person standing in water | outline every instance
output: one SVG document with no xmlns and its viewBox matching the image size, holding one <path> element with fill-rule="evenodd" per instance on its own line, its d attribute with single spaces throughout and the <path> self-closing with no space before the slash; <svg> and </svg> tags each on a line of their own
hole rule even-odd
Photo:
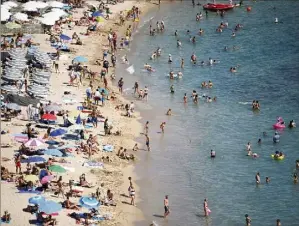
<svg viewBox="0 0 299 226">
<path fill-rule="evenodd" d="M 276 226 L 282 226 L 280 219 L 277 219 L 276 222 Z"/>
<path fill-rule="evenodd" d="M 184 58 L 182 58 L 181 61 L 181 68 L 184 68 Z"/>
<path fill-rule="evenodd" d="M 251 219 L 247 213 L 245 216 L 245 218 L 246 226 L 251 226 Z"/>
<path fill-rule="evenodd" d="M 166 195 L 164 201 L 164 212 L 165 210 L 164 214 L 164 218 L 166 218 L 170 213 L 169 204 L 168 195 Z"/>
<path fill-rule="evenodd" d="M 172 85 L 171 84 L 170 91 L 173 95 L 174 93 L 175 89 L 174 91 L 174 86 Z"/>
<path fill-rule="evenodd" d="M 149 152 L 150 150 L 150 146 L 149 141 L 150 143 L 149 136 L 148 135 L 144 135 L 146 136 L 146 145 Z"/>
<path fill-rule="evenodd" d="M 204 199 L 204 205 L 203 203 L 204 209 L 204 216 L 208 217 L 206 216 L 208 216 L 210 211 L 208 207 L 208 204 L 207 199 Z"/>
<path fill-rule="evenodd" d="M 260 175 L 258 171 L 255 177 L 256 181 L 256 184 L 260 184 Z"/>
<path fill-rule="evenodd" d="M 145 135 L 148 135 L 149 127 L 149 121 L 147 121 L 145 125 L 145 126 L 144 130 L 145 128 L 144 132 L 145 130 Z"/>
<path fill-rule="evenodd" d="M 185 93 L 184 96 L 183 101 L 184 99 L 184 103 L 187 103 L 188 98 L 187 97 L 187 93 Z"/>
<path fill-rule="evenodd" d="M 165 132 L 165 128 L 166 122 L 162 122 L 160 126 L 161 132 L 164 133 Z"/>
</svg>

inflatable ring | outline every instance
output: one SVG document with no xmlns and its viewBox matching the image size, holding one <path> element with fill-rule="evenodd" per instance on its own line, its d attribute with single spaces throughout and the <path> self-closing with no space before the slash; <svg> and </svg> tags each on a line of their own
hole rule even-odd
<svg viewBox="0 0 299 226">
<path fill-rule="evenodd" d="M 277 157 L 276 158 L 274 154 L 272 154 L 271 157 L 276 160 L 283 160 L 285 156 L 284 155 Z"/>
</svg>

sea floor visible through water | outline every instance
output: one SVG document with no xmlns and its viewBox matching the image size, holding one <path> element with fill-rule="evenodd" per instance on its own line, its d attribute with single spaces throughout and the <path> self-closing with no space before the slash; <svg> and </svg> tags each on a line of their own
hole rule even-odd
<svg viewBox="0 0 299 226">
<path fill-rule="evenodd" d="M 276 224 L 276 219 L 281 219 L 282 225 L 297 226 L 299 221 L 299 184 L 294 184 L 292 176 L 295 171 L 295 160 L 299 159 L 298 140 L 299 133 L 297 128 L 279 131 L 281 136 L 280 143 L 274 145 L 272 139 L 275 132 L 272 127 L 279 115 L 288 123 L 292 119 L 299 122 L 299 103 L 298 99 L 299 81 L 299 24 L 299 2 L 295 1 L 244 1 L 244 5 L 226 13 L 223 18 L 210 11 L 207 17 L 200 6 L 192 7 L 191 1 L 163 3 L 158 10 L 153 10 L 145 16 L 139 25 L 128 55 L 129 63 L 135 67 L 135 74 L 121 73 L 125 81 L 126 97 L 134 101 L 142 116 L 142 123 L 150 121 L 150 132 L 151 152 L 140 151 L 140 163 L 137 164 L 136 171 L 140 179 L 137 183 L 141 186 L 141 202 L 139 206 L 144 212 L 147 221 L 136 225 L 145 225 L 152 220 L 163 226 L 189 225 L 230 226 L 245 225 L 245 213 L 251 217 L 253 225 L 268 226 Z M 142 87 L 149 86 L 149 101 L 135 100 L 131 93 L 135 81 L 139 82 Z M 201 95 L 217 96 L 217 102 L 207 103 L 201 98 L 198 104 L 192 103 L 190 96 L 194 88 Z M 179 71 L 181 58 L 185 58 L 185 66 L 182 79 L 170 81 L 166 76 L 170 70 Z M 209 58 L 216 59 L 219 63 L 212 66 L 195 66 L 190 63 L 190 57 L 193 52 L 197 55 L 198 60 L 207 62 Z M 156 21 L 165 21 L 166 30 L 153 37 L 149 35 L 149 25 L 156 26 Z M 165 195 L 169 195 L 171 213 L 167 220 L 161 218 L 164 212 L 163 201 Z M 246 142 L 252 142 L 252 148 L 260 157 L 256 159 L 246 156 Z M 203 202 L 206 197 L 212 213 L 209 218 L 203 217 Z M 269 156 L 276 151 L 285 152 L 285 160 L 275 161 Z M 162 56 L 155 60 L 149 60 L 150 56 L 158 47 L 162 47 Z M 261 111 L 252 111 L 250 103 L 254 100 L 258 100 L 261 105 Z M 201 82 L 211 80 L 214 85 L 212 89 L 201 89 Z M 147 62 L 155 68 L 155 73 L 144 72 L 143 66 Z M 215 30 L 222 21 L 230 25 L 219 34 Z M 235 24 L 242 24 L 243 28 L 236 33 L 236 37 L 231 37 Z M 261 175 L 262 185 L 256 186 L 255 175 L 259 171 Z M 187 34 L 188 28 L 197 41 L 195 45 L 191 43 Z M 166 121 L 165 135 L 160 133 L 159 124 Z M 213 160 L 209 158 L 211 148 L 216 151 L 217 157 Z M 195 17 L 201 11 L 205 17 L 197 23 Z M 170 53 L 174 61 L 171 65 L 166 62 Z M 229 68 L 238 66 L 237 73 L 230 73 Z M 184 92 L 188 94 L 188 104 L 183 103 Z M 165 116 L 166 111 L 171 108 L 174 116 Z M 196 35 L 200 27 L 205 31 L 203 36 Z M 173 84 L 176 92 L 170 95 L 169 88 Z M 181 39 L 182 47 L 177 49 L 176 40 Z M 128 65 L 120 65 L 118 69 L 123 72 Z M 248 4 L 253 8 L 250 12 L 245 11 Z M 146 141 L 142 135 L 139 140 L 143 145 Z M 265 183 L 265 177 L 270 177 L 270 184 Z M 174 31 L 178 29 L 179 37 L 174 36 Z M 257 144 L 258 138 L 262 138 L 262 144 Z M 280 22 L 274 23 L 276 16 Z M 230 50 L 224 51 L 225 45 Z"/>
</svg>

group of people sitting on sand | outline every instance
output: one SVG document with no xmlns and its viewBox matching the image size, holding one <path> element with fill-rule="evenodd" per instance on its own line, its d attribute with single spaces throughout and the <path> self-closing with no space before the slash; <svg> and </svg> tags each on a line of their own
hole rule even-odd
<svg viewBox="0 0 299 226">
<path fill-rule="evenodd" d="M 134 154 L 129 154 L 127 151 L 127 149 L 125 149 L 122 147 L 120 147 L 116 155 L 120 158 L 122 159 L 129 160 L 135 160 L 135 158 Z M 136 148 L 136 144 L 133 149 L 135 151 L 139 150 L 138 149 L 138 145 Z"/>
</svg>

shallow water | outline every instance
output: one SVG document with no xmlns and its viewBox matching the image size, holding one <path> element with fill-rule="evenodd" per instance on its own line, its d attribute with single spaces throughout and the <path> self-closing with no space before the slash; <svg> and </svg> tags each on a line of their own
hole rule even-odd
<svg viewBox="0 0 299 226">
<path fill-rule="evenodd" d="M 281 132 L 281 140 L 279 144 L 273 145 L 272 138 L 274 132 L 272 128 L 277 116 L 282 116 L 287 123 L 292 119 L 299 122 L 299 102 L 298 98 L 299 78 L 299 24 L 299 1 L 266 1 L 251 3 L 252 11 L 248 13 L 245 6 L 227 13 L 224 18 L 211 13 L 200 22 L 195 21 L 196 13 L 203 10 L 198 7 L 192 8 L 191 2 L 183 1 L 163 5 L 158 12 L 152 12 L 144 18 L 145 21 L 154 16 L 152 23 L 154 28 L 157 20 L 163 19 L 166 25 L 166 31 L 154 37 L 149 36 L 149 23 L 142 22 L 134 39 L 128 58 L 133 64 L 136 71 L 134 75 L 125 74 L 125 88 L 131 89 L 135 80 L 150 88 L 149 103 L 136 102 L 144 117 L 144 121 L 149 120 L 152 153 L 141 152 L 142 164 L 138 164 L 137 171 L 141 178 L 142 191 L 141 196 L 143 200 L 140 206 L 145 212 L 147 219 L 154 220 L 160 225 L 195 225 L 224 226 L 244 225 L 245 221 L 244 215 L 249 214 L 252 219 L 252 225 L 274 225 L 277 218 L 281 219 L 283 225 L 299 225 L 299 184 L 293 185 L 292 178 L 295 166 L 295 160 L 299 159 L 298 146 L 298 128 Z M 193 104 L 190 97 L 187 105 L 182 104 L 184 92 L 190 96 L 193 89 L 200 93 L 219 97 L 215 103 L 205 103 L 202 99 L 198 105 Z M 185 59 L 184 78 L 179 80 L 171 81 L 165 76 L 170 70 L 167 62 L 169 52 L 173 57 L 172 69 L 179 70 L 181 56 Z M 199 61 L 203 60 L 208 61 L 209 57 L 219 60 L 219 64 L 212 66 L 193 66 L 189 61 L 192 51 L 196 54 Z M 152 215 L 163 215 L 163 198 L 167 193 L 170 198 L 171 214 L 168 221 Z M 202 37 L 196 35 L 197 43 L 193 45 L 186 34 L 187 28 L 195 35 L 200 27 L 206 32 Z M 250 141 L 254 152 L 261 156 L 257 159 L 246 157 L 245 144 Z M 206 197 L 213 214 L 207 219 L 203 217 L 203 201 Z M 159 45 L 163 51 L 162 56 L 153 62 L 149 60 L 150 55 Z M 269 156 L 276 151 L 282 151 L 287 155 L 283 161 L 275 161 Z M 230 27 L 219 34 L 214 31 L 221 21 L 228 21 Z M 149 74 L 143 71 L 142 67 L 147 61 L 156 69 L 155 73 Z M 251 101 L 257 99 L 261 104 L 261 112 L 251 111 Z M 245 27 L 238 32 L 235 38 L 231 38 L 232 29 L 238 22 Z M 213 89 L 201 89 L 200 82 L 212 80 L 214 85 Z M 175 29 L 179 31 L 179 38 L 182 42 L 182 49 L 177 49 L 174 34 Z M 258 188 L 255 183 L 255 173 L 260 171 L 262 183 Z M 159 123 L 166 121 L 166 134 L 159 134 Z M 211 148 L 217 151 L 217 158 L 212 161 L 209 157 Z M 224 46 L 233 47 L 234 45 L 240 48 L 235 51 L 223 51 Z M 240 65 L 236 74 L 229 73 L 229 67 Z M 170 117 L 164 116 L 168 108 L 172 109 L 175 115 Z M 168 89 L 172 83 L 175 87 L 176 93 L 172 96 Z M 270 184 L 265 184 L 265 176 L 272 178 Z M 276 16 L 283 23 L 273 24 Z M 258 138 L 262 138 L 262 145 L 257 144 Z M 267 136 L 263 138 L 262 131 L 267 132 Z"/>
</svg>

